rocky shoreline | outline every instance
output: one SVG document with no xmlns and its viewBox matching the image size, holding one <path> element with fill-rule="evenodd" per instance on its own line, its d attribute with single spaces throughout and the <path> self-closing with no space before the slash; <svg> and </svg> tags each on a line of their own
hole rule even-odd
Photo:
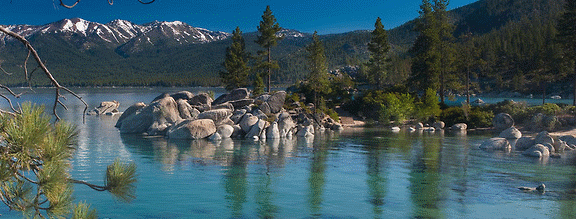
<svg viewBox="0 0 576 219">
<path fill-rule="evenodd" d="M 222 95 L 214 100 L 209 94 L 205 93 L 194 94 L 187 91 L 182 91 L 170 94 L 166 93 L 160 95 L 148 104 L 142 102 L 134 104 L 126 109 L 119 118 L 115 126 L 124 134 L 140 134 L 152 136 L 164 136 L 169 139 L 206 139 L 217 140 L 225 138 L 239 138 L 259 140 L 267 139 L 290 138 L 294 136 L 313 136 L 316 131 L 335 130 L 343 130 L 343 125 L 339 122 L 322 113 L 313 113 L 313 106 L 302 107 L 296 103 L 292 110 L 286 110 L 284 107 L 286 96 L 285 90 L 269 94 L 265 94 L 252 98 L 248 89 L 240 88 Z M 114 114 L 114 109 L 120 105 L 116 102 L 103 102 L 100 106 L 90 112 L 90 115 Z"/>
</svg>

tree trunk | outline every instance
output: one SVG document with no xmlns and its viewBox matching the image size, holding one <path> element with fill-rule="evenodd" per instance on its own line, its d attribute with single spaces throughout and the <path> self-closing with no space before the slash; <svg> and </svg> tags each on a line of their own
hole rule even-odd
<svg viewBox="0 0 576 219">
<path fill-rule="evenodd" d="M 545 104 L 546 91 L 545 82 L 541 82 L 542 94 L 542 104 Z"/>
<path fill-rule="evenodd" d="M 271 75 L 271 49 L 272 48 L 268 47 L 268 65 L 269 63 L 268 70 L 267 87 L 267 92 L 270 93 L 270 89 Z"/>
<path fill-rule="evenodd" d="M 444 104 L 445 100 L 444 96 L 445 88 L 444 75 L 444 71 L 442 71 L 440 75 L 440 95 L 441 103 Z"/>
<path fill-rule="evenodd" d="M 573 106 L 576 106 L 576 64 L 574 67 L 573 80 L 573 84 L 574 82 L 573 87 L 574 91 L 573 92 Z"/>
</svg>

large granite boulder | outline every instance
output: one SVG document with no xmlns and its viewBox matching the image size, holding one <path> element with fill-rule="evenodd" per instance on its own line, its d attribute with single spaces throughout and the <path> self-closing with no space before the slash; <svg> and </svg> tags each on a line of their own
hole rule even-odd
<svg viewBox="0 0 576 219">
<path fill-rule="evenodd" d="M 149 135 L 155 135 L 162 134 L 171 126 L 181 119 L 176 101 L 172 97 L 168 96 L 155 101 L 150 104 L 136 113 L 126 118 L 121 122 L 120 131 L 122 133 L 143 133 L 145 132 Z"/>
<path fill-rule="evenodd" d="M 434 122 L 432 126 L 434 129 L 439 130 L 444 129 L 445 127 L 445 123 L 442 121 L 436 121 L 438 122 Z"/>
<path fill-rule="evenodd" d="M 246 106 L 248 106 L 254 103 L 254 99 L 246 98 L 248 99 L 242 99 L 234 101 L 229 101 L 229 103 L 233 105 L 235 109 L 240 109 Z"/>
<path fill-rule="evenodd" d="M 212 104 L 212 105 L 216 105 L 232 101 L 236 101 L 249 98 L 250 94 L 250 92 L 245 88 L 239 88 L 232 90 L 230 93 L 219 96 Z"/>
<path fill-rule="evenodd" d="M 169 139 L 203 139 L 208 137 L 212 135 L 217 131 L 216 127 L 214 123 L 211 119 L 198 119 L 196 120 L 184 120 L 177 124 L 168 131 L 167 135 Z"/>
<path fill-rule="evenodd" d="M 186 119 L 193 120 L 197 118 L 197 117 L 200 113 L 197 109 L 192 107 L 187 101 L 183 99 L 182 99 L 177 100 L 177 101 L 179 113 L 181 118 Z"/>
<path fill-rule="evenodd" d="M 536 144 L 523 152 L 522 154 L 526 156 L 540 158 L 544 157 L 548 157 L 550 154 L 549 148 L 541 144 Z"/>
<path fill-rule="evenodd" d="M 451 126 L 451 130 L 454 131 L 466 131 L 467 129 L 467 124 L 465 123 L 456 123 L 458 124 L 453 124 L 455 125 Z"/>
<path fill-rule="evenodd" d="M 278 127 L 278 123 L 276 122 L 272 122 L 270 126 L 268 127 L 266 131 L 266 135 L 267 139 L 279 139 L 280 137 L 280 132 Z"/>
<path fill-rule="evenodd" d="M 499 134 L 499 137 L 509 139 L 518 139 L 522 137 L 522 135 L 520 131 L 516 128 L 515 127 L 511 127 L 507 129 L 506 129 Z"/>
<path fill-rule="evenodd" d="M 262 137 L 266 127 L 266 121 L 258 119 L 258 120 L 255 124 L 251 126 L 249 131 L 246 133 L 245 138 L 248 139 L 252 139 L 256 137 L 260 138 Z"/>
<path fill-rule="evenodd" d="M 200 119 L 209 119 L 213 120 L 215 124 L 221 124 L 222 122 L 223 121 L 229 118 L 232 114 L 232 110 L 228 109 L 217 109 L 215 110 L 211 110 L 200 113 L 197 118 Z"/>
<path fill-rule="evenodd" d="M 221 109 L 230 109 L 228 110 L 234 111 L 235 108 L 234 107 L 230 102 L 225 102 L 227 103 L 224 103 L 216 105 L 213 104 L 211 107 L 212 110 Z"/>
<path fill-rule="evenodd" d="M 190 105 L 197 106 L 206 105 L 211 106 L 213 101 L 213 99 L 208 94 L 204 93 L 199 93 L 201 94 L 196 95 L 189 100 Z"/>
<path fill-rule="evenodd" d="M 264 102 L 260 105 L 260 109 L 266 114 L 275 114 L 280 112 L 283 108 L 286 96 L 286 92 L 284 91 L 279 91 L 271 95 L 263 95 L 256 99 Z"/>
<path fill-rule="evenodd" d="M 529 137 L 522 137 L 517 140 L 515 145 L 515 149 L 519 151 L 522 151 L 526 150 L 534 145 L 535 145 L 535 140 Z"/>
<path fill-rule="evenodd" d="M 92 110 L 87 113 L 89 115 L 99 115 L 114 114 L 119 113 L 118 108 L 120 105 L 121 104 L 117 101 L 103 101 L 105 102 L 101 102 L 99 106 Z"/>
<path fill-rule="evenodd" d="M 217 132 L 223 139 L 228 138 L 230 138 L 234 132 L 234 130 L 233 126 L 226 124 L 224 124 L 217 127 Z"/>
<path fill-rule="evenodd" d="M 146 107 L 146 104 L 142 102 L 138 102 L 140 103 L 136 103 L 126 109 L 119 118 L 116 123 L 115 127 L 120 128 L 121 125 L 123 120 L 132 115 L 136 114 L 136 112 Z"/>
<path fill-rule="evenodd" d="M 514 125 L 514 121 L 512 117 L 509 114 L 505 113 L 498 113 L 493 119 L 493 125 L 496 130 L 504 130 L 509 128 L 513 126 Z"/>
<path fill-rule="evenodd" d="M 246 115 L 247 111 L 246 109 L 238 109 L 240 110 L 235 110 L 230 118 L 235 124 L 238 124 L 244 115 L 245 113 Z"/>
<path fill-rule="evenodd" d="M 511 150 L 511 146 L 508 140 L 504 138 L 492 138 L 483 142 L 480 146 L 480 147 L 482 150 L 491 151 L 500 150 L 507 151 Z"/>
<path fill-rule="evenodd" d="M 554 140 L 550 134 L 546 131 L 541 131 L 543 132 L 538 133 L 536 137 L 535 138 L 535 144 L 549 144 L 554 145 Z"/>
<path fill-rule="evenodd" d="M 306 126 L 300 125 L 298 126 L 298 130 L 296 134 L 299 137 L 307 137 L 314 136 L 315 130 L 314 132 L 314 127 L 315 126 L 311 125 Z"/>
<path fill-rule="evenodd" d="M 238 124 L 239 124 L 242 130 L 246 133 L 248 133 L 252 127 L 252 126 L 258 122 L 259 118 L 255 116 L 254 116 L 250 113 L 246 113 L 243 117 Z"/>
<path fill-rule="evenodd" d="M 185 101 L 191 100 L 194 96 L 194 94 L 188 91 L 180 91 L 170 95 L 171 97 L 177 101 L 180 100 L 187 100 Z"/>
<path fill-rule="evenodd" d="M 294 132 L 295 127 L 296 129 L 296 124 L 293 120 L 290 114 L 286 112 L 284 112 L 279 114 L 277 119 L 278 123 L 278 127 L 280 135 L 281 138 L 288 137 L 290 137 Z"/>
</svg>

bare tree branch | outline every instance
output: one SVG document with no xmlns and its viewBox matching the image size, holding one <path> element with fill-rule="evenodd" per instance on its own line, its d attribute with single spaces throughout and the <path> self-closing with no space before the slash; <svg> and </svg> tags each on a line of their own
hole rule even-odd
<svg viewBox="0 0 576 219">
<path fill-rule="evenodd" d="M 74 4 L 69 6 L 69 5 L 64 4 L 62 0 L 59 0 L 61 6 L 65 7 L 66 8 L 70 9 L 76 6 L 80 1 L 81 0 L 77 0 Z"/>
<path fill-rule="evenodd" d="M 56 108 L 58 104 L 64 105 L 60 101 L 61 96 L 60 91 L 63 90 L 70 94 L 82 102 L 85 105 L 83 119 L 85 119 L 85 113 L 89 105 L 78 95 L 72 91 L 65 87 L 59 84 L 57 80 L 56 80 L 42 61 L 35 49 L 32 46 L 24 37 L 19 35 L 4 27 L 0 26 L 0 31 L 20 41 L 28 50 L 37 63 L 39 67 L 44 73 L 49 80 L 53 87 L 55 88 L 56 92 L 53 109 L 53 113 L 56 118 L 56 121 L 60 120 L 60 119 L 56 112 Z M 26 62 L 24 67 L 27 73 Z M 27 57 L 25 63 L 29 58 Z"/>
<path fill-rule="evenodd" d="M 154 0 L 152 0 L 148 2 L 144 2 L 141 0 L 137 0 L 142 4 L 150 4 L 154 2 L 156 1 Z"/>
</svg>

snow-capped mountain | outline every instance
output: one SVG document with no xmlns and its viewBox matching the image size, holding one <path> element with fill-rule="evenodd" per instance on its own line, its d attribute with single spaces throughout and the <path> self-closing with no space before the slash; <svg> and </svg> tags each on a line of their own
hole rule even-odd
<svg viewBox="0 0 576 219">
<path fill-rule="evenodd" d="M 35 26 L 31 25 L 11 25 L 7 28 L 27 38 L 33 37 L 40 37 L 44 35 L 52 35 L 61 37 L 73 43 L 81 49 L 88 49 L 96 46 L 117 47 L 121 46 L 133 52 L 143 50 L 137 47 L 152 46 L 160 43 L 164 45 L 193 44 L 206 43 L 225 39 L 231 35 L 223 32 L 210 31 L 205 29 L 193 27 L 180 21 L 168 22 L 161 22 L 157 21 L 142 25 L 135 24 L 129 21 L 121 20 L 115 20 L 105 24 L 87 21 L 80 18 L 75 18 L 71 19 L 65 19 L 44 25 Z M 0 32 L 0 46 L 13 39 Z"/>
</svg>

